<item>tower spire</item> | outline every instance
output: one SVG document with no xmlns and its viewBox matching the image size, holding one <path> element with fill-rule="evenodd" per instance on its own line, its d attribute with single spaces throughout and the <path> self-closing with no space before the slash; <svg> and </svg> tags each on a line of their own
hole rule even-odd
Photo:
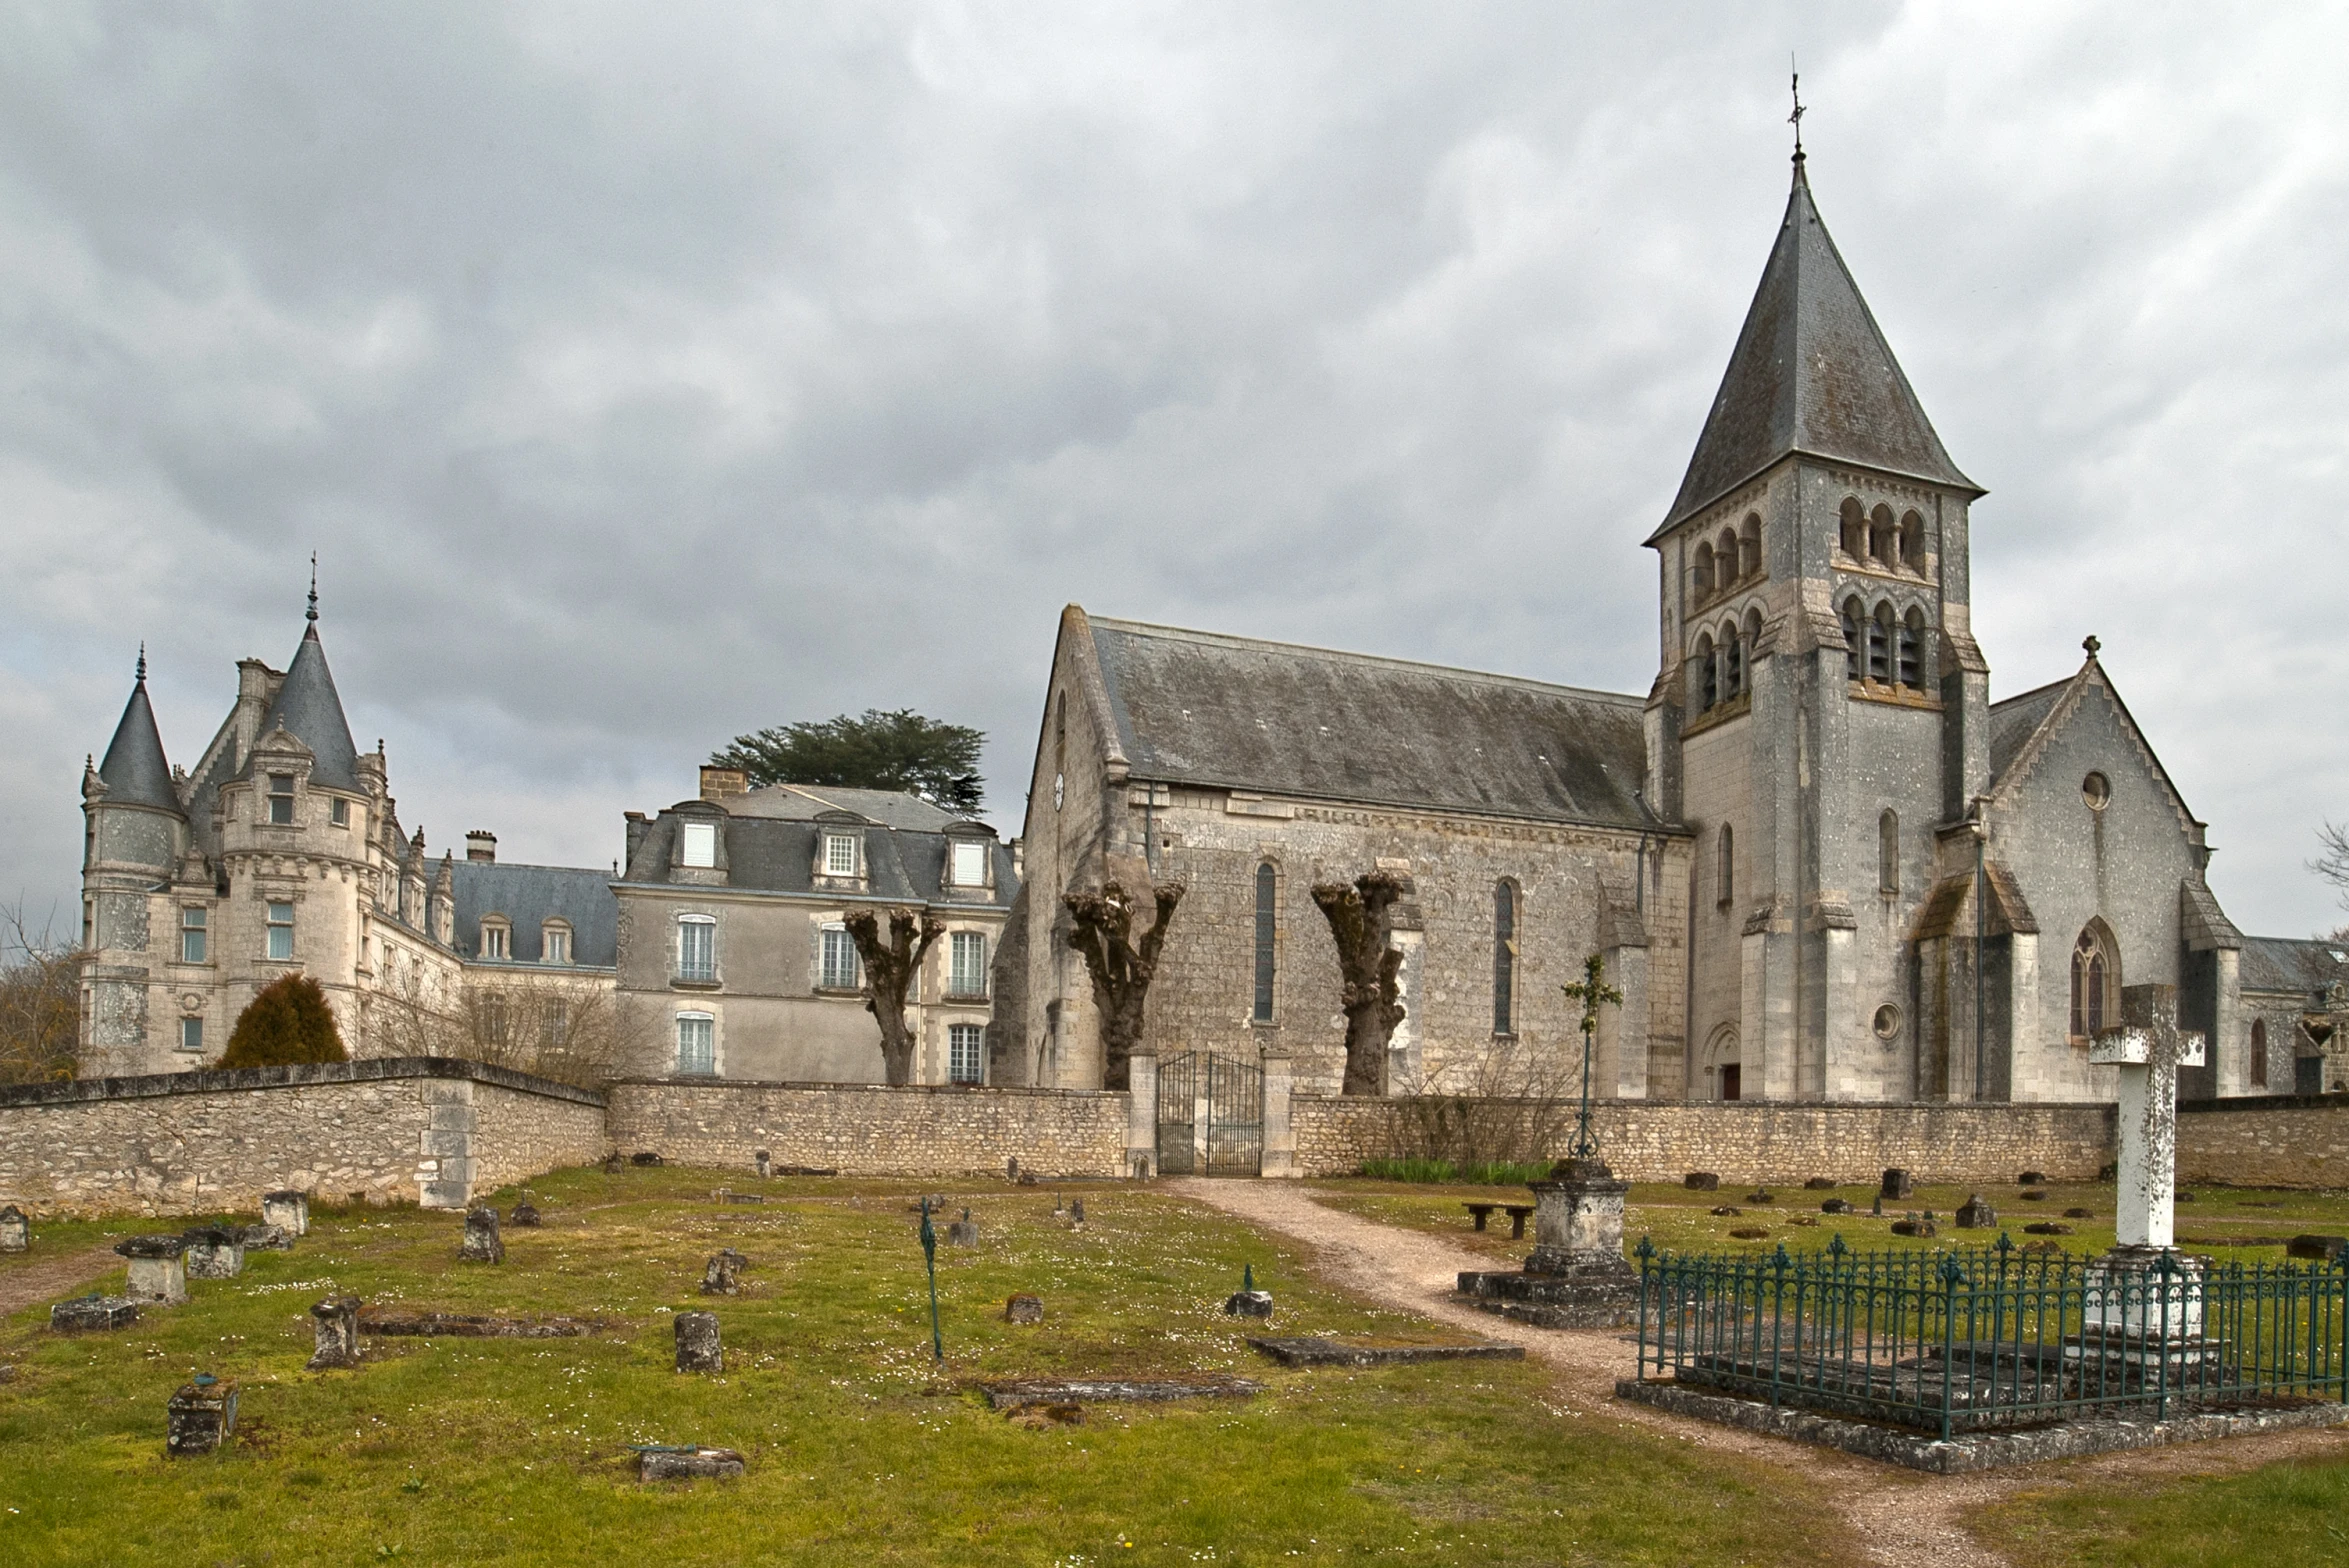
<svg viewBox="0 0 2349 1568">
<path fill-rule="evenodd" d="M 139 645 L 139 650 L 136 665 L 136 681 L 143 684 L 147 675 L 147 663 L 142 639 Z"/>
<path fill-rule="evenodd" d="M 314 625 L 318 619 L 317 568 L 317 554 L 313 550 L 311 558 L 311 571 L 306 620 Z"/>
</svg>

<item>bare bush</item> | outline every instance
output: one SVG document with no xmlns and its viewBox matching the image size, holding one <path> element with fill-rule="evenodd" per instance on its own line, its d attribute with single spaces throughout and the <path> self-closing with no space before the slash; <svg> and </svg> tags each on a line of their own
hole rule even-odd
<svg viewBox="0 0 2349 1568">
<path fill-rule="evenodd" d="M 657 1032 L 647 1012 L 620 999 L 608 986 L 549 977 L 440 976 L 411 963 L 388 970 L 364 1004 L 366 1054 L 378 1056 L 444 1056 L 476 1061 L 590 1088 L 645 1067 L 657 1048 Z"/>
<path fill-rule="evenodd" d="M 0 1083 L 17 1084 L 71 1080 L 75 1075 L 79 1027 L 81 972 L 86 957 L 76 944 L 55 938 L 51 925 L 35 928 L 20 905 L 0 907 Z"/>
<path fill-rule="evenodd" d="M 1465 1062 L 1451 1064 L 1411 1085 L 1395 1102 L 1397 1157 L 1447 1161 L 1461 1169 L 1490 1164 L 1524 1164 L 1550 1160 L 1568 1142 L 1579 1110 L 1581 1043 L 1579 1039 L 1554 1045 L 1497 1039 Z"/>
</svg>

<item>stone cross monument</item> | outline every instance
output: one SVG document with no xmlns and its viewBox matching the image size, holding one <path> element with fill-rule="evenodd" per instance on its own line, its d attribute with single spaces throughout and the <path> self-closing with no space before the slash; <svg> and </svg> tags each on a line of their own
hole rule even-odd
<svg viewBox="0 0 2349 1568">
<path fill-rule="evenodd" d="M 2178 1068 L 2205 1064 L 2204 1036 L 2179 1030 L 2176 988 L 2150 984 L 2123 988 L 2121 1027 L 2104 1031 L 2090 1044 L 2090 1063 L 2119 1068 L 2116 1227 L 2117 1253 L 2151 1256 L 2173 1248 Z"/>
</svg>

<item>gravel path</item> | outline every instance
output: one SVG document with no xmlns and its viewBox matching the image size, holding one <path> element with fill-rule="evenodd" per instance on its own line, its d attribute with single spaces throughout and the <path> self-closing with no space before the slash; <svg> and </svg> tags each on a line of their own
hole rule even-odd
<svg viewBox="0 0 2349 1568">
<path fill-rule="evenodd" d="M 108 1241 L 90 1247 L 40 1258 L 0 1271 L 0 1316 L 80 1293 L 92 1280 L 124 1266 Z"/>
<path fill-rule="evenodd" d="M 2140 1476 L 2172 1480 L 2237 1471 L 2296 1456 L 2349 1457 L 2349 1429 L 2279 1433 L 2200 1446 L 2139 1451 L 1972 1476 L 1938 1477 L 1902 1470 L 1832 1451 L 1671 1416 L 1613 1400 L 1614 1381 L 1635 1372 L 1635 1349 L 1615 1332 L 1542 1330 L 1460 1305 L 1450 1297 L 1458 1271 L 1494 1267 L 1491 1259 L 1422 1232 L 1389 1226 L 1324 1206 L 1299 1182 L 1195 1179 L 1166 1180 L 1165 1188 L 1311 1246 L 1319 1273 L 1342 1288 L 1490 1339 L 1519 1344 L 1551 1369 L 1566 1403 L 1587 1417 L 1740 1456 L 1753 1467 L 1795 1470 L 1828 1487 L 1854 1541 L 1881 1568 L 2008 1568 L 2007 1559 L 1981 1545 L 1959 1522 L 1963 1515 L 2027 1487 L 2040 1490 Z"/>
</svg>

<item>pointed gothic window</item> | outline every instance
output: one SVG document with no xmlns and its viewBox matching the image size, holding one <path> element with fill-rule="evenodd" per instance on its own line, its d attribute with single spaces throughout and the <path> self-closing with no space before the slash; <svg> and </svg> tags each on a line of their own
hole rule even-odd
<svg viewBox="0 0 2349 1568">
<path fill-rule="evenodd" d="M 1885 894 L 1898 894 L 1900 886 L 1899 861 L 1899 823 L 1896 811 L 1888 808 L 1881 813 L 1879 821 L 1879 891 Z"/>
<path fill-rule="evenodd" d="M 2070 1031 L 2075 1038 L 2092 1039 L 2104 1030 L 2112 1013 L 2111 998 L 2117 993 L 2119 980 L 2117 956 L 2111 951 L 2110 939 L 2101 922 L 2092 922 L 2078 937 L 2072 957 L 2071 980 Z"/>
<path fill-rule="evenodd" d="M 1253 991 L 1251 1019 L 1257 1023 L 1270 1023 L 1273 1019 L 1277 924 L 1277 870 L 1270 862 L 1262 862 L 1257 869 L 1255 883 Z"/>
<path fill-rule="evenodd" d="M 1518 952 L 1516 933 L 1516 889 L 1508 880 L 1496 883 L 1494 898 L 1495 931 L 1493 961 L 1493 1034 L 1513 1035 L 1514 976 Z"/>
</svg>

